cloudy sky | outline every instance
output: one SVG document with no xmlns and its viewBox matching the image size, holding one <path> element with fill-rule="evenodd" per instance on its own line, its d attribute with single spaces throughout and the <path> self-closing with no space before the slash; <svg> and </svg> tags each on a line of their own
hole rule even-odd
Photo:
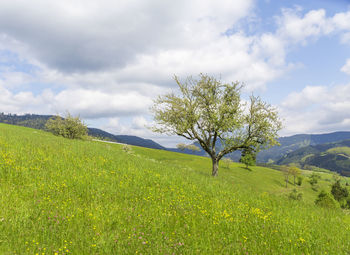
<svg viewBox="0 0 350 255">
<path fill-rule="evenodd" d="M 0 112 L 23 114 L 27 113 L 46 114 L 63 113 L 67 110 L 75 115 L 79 114 L 90 127 L 98 127 L 115 134 L 127 134 L 150 138 L 166 146 L 173 146 L 182 140 L 151 133 L 146 127 L 153 121 L 149 109 L 155 96 L 177 88 L 172 78 L 174 74 L 182 78 L 202 72 L 219 77 L 224 81 L 241 81 L 246 83 L 246 93 L 253 92 L 278 108 L 284 121 L 284 128 L 280 135 L 289 135 L 299 133 L 322 133 L 341 130 L 350 130 L 350 0 L 215 0 L 179 0 L 175 1 L 159 0 L 59 0 L 1 0 L 0 5 Z"/>
</svg>

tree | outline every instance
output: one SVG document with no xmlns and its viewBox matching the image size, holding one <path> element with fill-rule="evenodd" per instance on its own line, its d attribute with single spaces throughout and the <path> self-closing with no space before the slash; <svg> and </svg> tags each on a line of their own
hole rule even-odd
<svg viewBox="0 0 350 255">
<path fill-rule="evenodd" d="M 321 179 L 321 176 L 318 174 L 314 172 L 309 176 L 309 183 L 313 186 L 317 184 L 319 179 Z"/>
<path fill-rule="evenodd" d="M 290 174 L 293 176 L 294 180 L 294 186 L 296 183 L 296 178 L 301 174 L 301 170 L 297 167 L 295 165 L 291 165 L 290 168 Z"/>
<path fill-rule="evenodd" d="M 153 131 L 173 135 L 178 135 L 190 140 L 196 140 L 200 145 L 208 154 L 212 161 L 212 176 L 218 176 L 218 164 L 222 157 L 229 153 L 239 150 L 251 148 L 255 150 L 261 149 L 278 144 L 277 139 L 277 133 L 281 128 L 281 122 L 275 108 L 264 102 L 258 97 L 251 95 L 249 104 L 242 103 L 241 98 L 241 89 L 243 85 L 239 82 L 229 83 L 224 83 L 213 77 L 200 73 L 198 81 L 189 76 L 185 82 L 181 82 L 176 75 L 174 78 L 180 90 L 180 94 L 171 93 L 159 96 L 154 102 L 152 110 L 154 114 L 154 118 L 157 125 L 153 126 Z M 220 148 L 217 147 L 219 139 L 221 144 Z"/>
<path fill-rule="evenodd" d="M 323 190 L 319 193 L 319 194 L 316 200 L 315 199 L 315 204 L 322 207 L 331 208 L 335 208 L 337 207 L 337 203 L 336 202 L 331 195 Z"/>
<path fill-rule="evenodd" d="M 186 149 L 187 145 L 183 143 L 178 143 L 180 144 L 176 144 L 178 145 L 176 146 L 179 150 L 184 151 Z"/>
<path fill-rule="evenodd" d="M 61 136 L 72 139 L 81 139 L 87 136 L 87 126 L 81 121 L 80 117 L 74 117 L 69 113 L 67 113 L 64 119 L 57 115 L 51 118 L 47 121 L 45 125 L 46 129 L 56 135 Z"/>
<path fill-rule="evenodd" d="M 341 200 L 346 199 L 349 195 L 349 193 L 346 187 L 342 187 L 341 183 L 340 185 L 340 180 L 338 180 L 332 185 L 331 190 L 331 192 L 333 196 L 336 200 L 340 202 Z"/>
<path fill-rule="evenodd" d="M 193 144 L 190 144 L 189 146 L 188 144 L 186 148 L 192 151 L 193 154 L 195 152 L 198 151 L 196 152 L 200 151 L 200 148 Z"/>
<path fill-rule="evenodd" d="M 181 150 L 182 151 L 184 151 L 186 149 L 193 151 L 191 152 L 193 153 L 197 151 L 200 151 L 200 148 L 193 144 L 187 145 L 183 143 L 179 143 L 181 144 L 177 144 L 177 148 Z"/>
<path fill-rule="evenodd" d="M 321 176 L 318 174 L 314 172 L 309 176 L 309 180 L 308 180 L 311 185 L 311 187 L 314 191 L 318 191 L 318 187 L 319 188 L 317 184 L 319 179 L 321 179 Z"/>
<path fill-rule="evenodd" d="M 302 177 L 304 176 L 298 176 L 297 179 L 297 185 L 301 186 L 304 178 Z"/>
<path fill-rule="evenodd" d="M 288 186 L 289 178 L 291 174 L 291 170 L 289 166 L 282 166 L 281 168 L 282 174 L 283 172 L 284 179 L 286 183 L 286 189 Z"/>
<path fill-rule="evenodd" d="M 245 164 L 246 168 L 248 169 L 249 166 L 254 166 L 256 161 L 256 154 L 250 149 L 244 149 L 242 152 L 240 160 L 241 163 Z"/>
<path fill-rule="evenodd" d="M 224 163 L 224 166 L 227 168 L 231 167 L 230 166 L 233 162 L 231 158 L 225 157 L 222 159 L 222 163 Z"/>
</svg>

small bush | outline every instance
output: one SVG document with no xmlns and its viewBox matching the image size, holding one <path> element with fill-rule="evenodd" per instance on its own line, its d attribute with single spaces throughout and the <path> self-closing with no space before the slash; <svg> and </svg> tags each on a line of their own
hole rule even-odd
<svg viewBox="0 0 350 255">
<path fill-rule="evenodd" d="M 183 143 L 179 143 L 181 144 L 177 144 L 177 148 L 182 151 L 185 151 L 186 149 L 192 151 L 192 153 L 199 152 L 200 150 L 201 149 L 197 146 L 193 144 L 187 145 Z"/>
<path fill-rule="evenodd" d="M 45 126 L 47 130 L 55 135 L 62 136 L 66 138 L 75 139 L 82 139 L 86 137 L 87 137 L 87 126 L 83 123 L 79 117 L 74 117 L 68 113 L 67 114 L 65 118 L 61 118 L 60 116 L 55 116 L 49 119 L 46 124 Z"/>
<path fill-rule="evenodd" d="M 222 159 L 221 162 L 222 162 L 224 167 L 227 168 L 229 168 L 232 163 L 233 163 L 232 159 L 226 157 Z"/>
<path fill-rule="evenodd" d="M 123 151 L 127 153 L 131 153 L 132 151 L 132 149 L 130 145 L 126 144 L 125 145 L 124 144 L 122 148 L 123 150 Z"/>
<path fill-rule="evenodd" d="M 297 185 L 300 186 L 301 186 L 304 178 L 302 177 L 304 176 L 298 176 L 297 179 Z"/>
<path fill-rule="evenodd" d="M 319 179 L 321 179 L 321 176 L 318 174 L 314 173 L 313 172 L 311 176 L 309 176 L 309 183 L 313 186 L 317 184 Z"/>
<path fill-rule="evenodd" d="M 340 201 L 347 198 L 349 195 L 349 193 L 346 187 L 342 187 L 341 183 L 340 185 L 340 180 L 338 180 L 332 185 L 331 192 L 334 198 L 338 201 Z"/>
<path fill-rule="evenodd" d="M 288 196 L 290 199 L 299 201 L 302 200 L 303 194 L 300 192 L 299 192 L 295 189 L 294 188 Z"/>
<path fill-rule="evenodd" d="M 331 195 L 323 190 L 319 193 L 319 194 L 316 200 L 315 199 L 315 204 L 322 207 L 329 208 L 335 208 L 337 207 L 337 203 Z"/>
<path fill-rule="evenodd" d="M 245 165 L 248 170 L 249 166 L 254 166 L 256 163 L 256 153 L 251 149 L 246 149 L 242 151 L 240 161 L 241 163 L 245 164 Z"/>
</svg>

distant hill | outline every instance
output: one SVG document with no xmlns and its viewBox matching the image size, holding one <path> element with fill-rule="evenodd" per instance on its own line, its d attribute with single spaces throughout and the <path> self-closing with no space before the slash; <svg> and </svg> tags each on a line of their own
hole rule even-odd
<svg viewBox="0 0 350 255">
<path fill-rule="evenodd" d="M 258 154 L 257 161 L 265 163 L 270 161 L 271 162 L 275 162 L 281 158 L 285 155 L 292 152 L 304 147 L 311 145 L 316 145 L 320 144 L 331 143 L 345 140 L 350 139 L 350 132 L 341 131 L 343 132 L 336 132 L 324 134 L 300 134 L 287 137 L 282 137 L 278 139 L 280 146 L 275 146 L 267 150 L 262 151 Z"/>
<path fill-rule="evenodd" d="M 157 149 L 161 149 L 165 150 L 166 148 L 153 141 L 153 140 L 141 138 L 136 136 L 122 135 L 115 135 L 107 132 L 100 129 L 94 128 L 88 128 L 88 135 L 98 138 L 116 142 L 139 146 L 149 148 Z M 0 113 L 0 123 L 3 123 L 28 127 L 38 129 L 45 130 L 45 125 L 48 119 L 54 116 L 52 115 L 45 115 L 27 114 L 23 115 L 9 114 Z"/>
<path fill-rule="evenodd" d="M 350 140 L 345 140 L 339 142 L 329 143 L 314 145 L 310 145 L 299 149 L 289 153 L 285 155 L 280 159 L 276 161 L 276 164 L 282 165 L 293 163 L 298 163 L 301 167 L 306 168 L 309 166 L 314 166 L 331 170 L 339 173 L 343 175 L 350 176 Z"/>
<path fill-rule="evenodd" d="M 287 137 L 282 137 L 278 139 L 280 146 L 275 146 L 267 150 L 264 150 L 258 153 L 257 158 L 257 162 L 262 163 L 274 163 L 285 155 L 289 153 L 304 147 L 311 145 L 315 145 L 327 143 L 340 141 L 350 139 L 350 132 L 336 132 L 324 134 L 299 134 Z M 239 150 L 228 155 L 231 159 L 237 162 L 239 161 L 241 154 Z M 194 153 L 188 151 L 184 152 L 190 154 L 202 155 L 206 155 L 205 151 L 201 149 L 201 151 Z M 217 147 L 220 148 L 221 146 L 220 141 L 217 141 Z M 198 143 L 193 143 L 198 146 Z"/>
</svg>

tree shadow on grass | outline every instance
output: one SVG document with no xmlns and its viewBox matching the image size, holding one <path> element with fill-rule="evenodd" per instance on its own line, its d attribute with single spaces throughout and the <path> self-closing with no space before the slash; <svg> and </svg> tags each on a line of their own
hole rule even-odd
<svg viewBox="0 0 350 255">
<path fill-rule="evenodd" d="M 239 168 L 244 169 L 244 170 L 252 172 L 253 170 L 252 169 L 248 167 L 248 168 L 240 166 Z"/>
</svg>

